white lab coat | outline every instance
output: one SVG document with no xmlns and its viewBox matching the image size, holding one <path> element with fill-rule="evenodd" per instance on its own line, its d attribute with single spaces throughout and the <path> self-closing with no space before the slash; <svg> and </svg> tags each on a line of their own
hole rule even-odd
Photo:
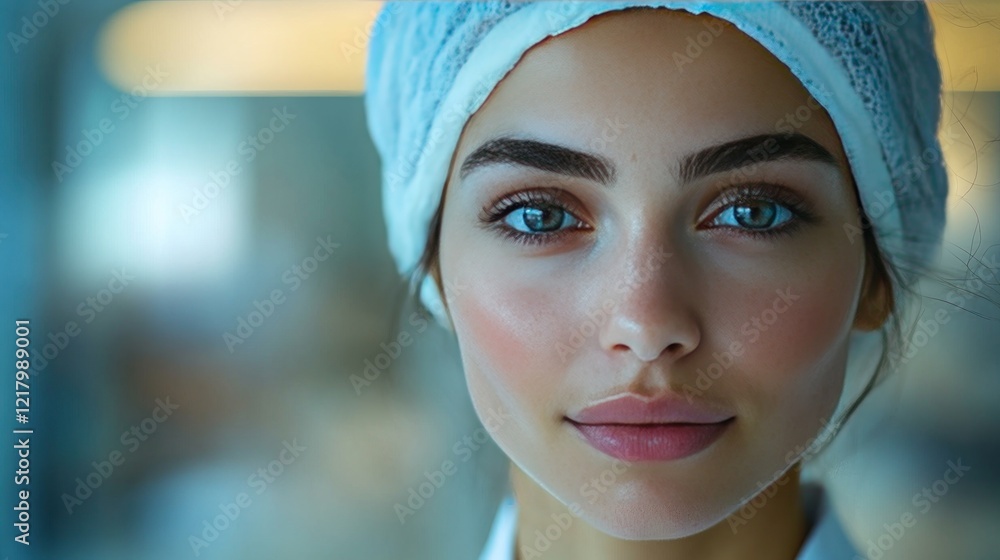
<svg viewBox="0 0 1000 560">
<path fill-rule="evenodd" d="M 853 560 L 860 556 L 856 549 L 847 537 L 821 486 L 813 484 L 803 484 L 801 494 L 810 529 L 808 536 L 795 560 Z M 486 544 L 478 560 L 511 560 L 515 558 L 514 553 L 517 507 L 512 495 L 507 495 L 500 505 Z"/>
</svg>

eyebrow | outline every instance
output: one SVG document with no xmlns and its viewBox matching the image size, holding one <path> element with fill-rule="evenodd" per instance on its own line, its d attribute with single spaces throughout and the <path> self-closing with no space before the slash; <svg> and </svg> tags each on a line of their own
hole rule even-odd
<svg viewBox="0 0 1000 560">
<path fill-rule="evenodd" d="M 613 163 L 600 156 L 541 141 L 508 137 L 501 137 L 486 142 L 470 154 L 463 163 L 460 169 L 460 178 L 464 179 L 472 171 L 486 166 L 502 164 L 513 164 L 590 180 L 603 184 L 613 183 L 615 175 L 615 167 Z"/>
<path fill-rule="evenodd" d="M 833 154 L 813 139 L 799 133 L 790 134 L 765 134 L 743 138 L 707 148 L 687 157 L 681 162 L 679 175 L 682 181 L 689 182 L 704 176 L 738 169 L 759 163 L 789 160 L 816 162 L 838 167 L 838 162 Z"/>
<path fill-rule="evenodd" d="M 471 153 L 461 165 L 459 176 L 463 179 L 476 169 L 493 165 L 512 164 L 589 180 L 605 185 L 612 184 L 616 175 L 616 168 L 612 162 L 601 156 L 546 142 L 504 136 L 487 141 Z M 787 160 L 809 161 L 838 166 L 838 162 L 832 153 L 812 139 L 799 133 L 786 134 L 763 134 L 742 138 L 706 148 L 682 158 L 679 175 L 683 182 L 690 182 L 704 176 L 738 169 L 760 163 Z"/>
</svg>

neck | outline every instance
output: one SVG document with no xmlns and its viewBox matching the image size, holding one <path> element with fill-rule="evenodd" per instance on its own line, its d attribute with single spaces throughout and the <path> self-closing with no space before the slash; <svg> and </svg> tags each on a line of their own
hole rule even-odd
<svg viewBox="0 0 1000 560">
<path fill-rule="evenodd" d="M 799 464 L 795 465 L 787 474 L 787 482 L 781 485 L 775 483 L 760 492 L 767 496 L 765 506 L 754 510 L 733 523 L 726 519 L 702 532 L 675 540 L 651 540 L 641 541 L 620 539 L 602 532 L 581 519 L 574 517 L 571 524 L 554 540 L 542 539 L 553 518 L 552 514 L 566 513 L 568 509 L 516 466 L 511 464 L 511 480 L 518 506 L 516 560 L 539 558 L 546 560 L 594 560 L 612 558 L 619 560 L 662 560 L 685 559 L 714 560 L 776 559 L 793 560 L 797 555 L 805 539 L 808 529 L 800 498 Z M 536 545 L 537 541 L 550 543 L 543 551 Z"/>
</svg>

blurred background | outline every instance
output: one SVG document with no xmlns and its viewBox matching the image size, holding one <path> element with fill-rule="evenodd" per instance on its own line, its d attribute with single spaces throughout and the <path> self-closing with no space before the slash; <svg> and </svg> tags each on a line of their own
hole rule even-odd
<svg viewBox="0 0 1000 560">
<path fill-rule="evenodd" d="M 505 461 L 493 443 L 468 445 L 484 434 L 468 400 L 455 341 L 432 322 L 416 321 L 386 246 L 380 203 L 379 161 L 365 126 L 363 103 L 365 53 L 380 2 L 242 1 L 17 0 L 0 7 L 3 121 L 0 166 L 0 347 L 13 363 L 15 318 L 32 320 L 31 420 L 16 425 L 11 381 L 0 400 L 0 413 L 9 429 L 31 428 L 30 548 L 14 543 L 15 436 L 4 436 L 1 557 L 16 558 L 93 559 L 261 558 L 476 559 L 504 489 Z M 873 395 L 817 464 L 852 537 L 871 558 L 1000 559 L 1000 452 L 999 308 L 1000 245 L 1000 6 L 992 1 L 933 2 L 946 90 L 941 136 L 950 173 L 949 224 L 941 264 L 959 273 L 922 287 L 926 317 L 942 309 L 950 320 L 916 349 L 899 373 Z M 911 499 L 943 477 L 952 460 L 970 468 L 923 512 Z M 887 529 L 908 511 L 917 515 L 918 528 L 895 540 Z M 425 484 L 447 459 L 458 469 L 430 491 Z M 949 292 L 962 294 L 961 309 L 947 302 Z"/>
</svg>

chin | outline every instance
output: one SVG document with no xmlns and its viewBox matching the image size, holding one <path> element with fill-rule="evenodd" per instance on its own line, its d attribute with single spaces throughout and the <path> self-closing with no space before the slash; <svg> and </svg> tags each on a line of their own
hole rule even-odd
<svg viewBox="0 0 1000 560">
<path fill-rule="evenodd" d="M 711 528 L 724 520 L 737 500 L 725 501 L 711 489 L 658 484 L 633 479 L 616 485 L 591 503 L 587 499 L 580 503 L 580 518 L 603 533 L 625 540 L 673 540 L 691 536 Z"/>
<path fill-rule="evenodd" d="M 659 494 L 644 492 L 644 494 L 626 497 L 610 496 L 593 504 L 581 504 L 582 518 L 595 528 L 614 537 L 627 540 L 670 540 L 684 538 L 704 531 L 720 523 L 729 512 L 720 504 L 714 507 L 703 500 L 692 501 L 691 497 L 676 496 L 671 499 Z"/>
</svg>

